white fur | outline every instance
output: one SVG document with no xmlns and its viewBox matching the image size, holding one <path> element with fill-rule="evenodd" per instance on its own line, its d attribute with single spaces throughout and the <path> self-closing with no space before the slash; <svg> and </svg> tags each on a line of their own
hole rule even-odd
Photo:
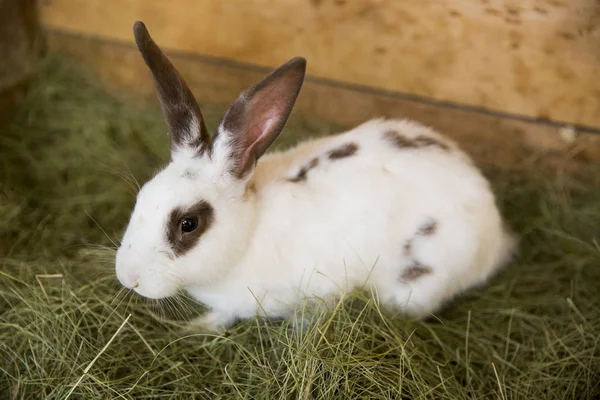
<svg viewBox="0 0 600 400">
<path fill-rule="evenodd" d="M 434 312 L 458 293 L 484 282 L 507 261 L 514 248 L 514 241 L 505 229 L 488 183 L 466 155 L 451 141 L 428 128 L 410 121 L 375 119 L 339 135 L 307 141 L 288 151 L 266 154 L 259 161 L 253 174 L 242 180 L 233 179 L 227 172 L 227 142 L 217 140 L 212 156 L 195 157 L 183 151 L 174 155 L 173 161 L 140 191 L 132 217 L 117 256 L 116 271 L 121 282 L 144 296 L 158 298 L 172 295 L 181 288 L 212 310 L 200 322 L 212 328 L 226 328 L 238 318 L 247 318 L 267 313 L 269 317 L 289 317 L 302 298 L 335 296 L 363 285 L 375 289 L 382 303 L 396 306 L 407 315 L 422 317 Z M 201 198 L 215 208 L 215 221 L 191 251 L 179 258 L 175 257 L 166 240 L 166 219 L 173 207 L 194 205 Z M 451 147 L 448 151 L 432 146 L 419 149 L 399 149 L 382 137 L 386 130 L 394 130 L 408 137 L 423 135 L 436 138 Z M 415 258 L 433 271 L 410 282 L 404 282 L 400 276 Z M 349 142 L 358 144 L 357 154 L 337 160 L 328 159 L 327 152 Z M 308 172 L 305 182 L 290 182 L 300 168 L 317 156 L 320 163 Z M 437 230 L 427 237 L 415 234 L 431 218 L 438 222 Z M 412 239 L 412 256 L 407 258 L 403 246 Z"/>
</svg>

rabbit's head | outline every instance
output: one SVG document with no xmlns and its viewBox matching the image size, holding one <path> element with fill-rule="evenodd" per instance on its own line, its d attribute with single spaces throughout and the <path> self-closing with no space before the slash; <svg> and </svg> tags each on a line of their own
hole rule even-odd
<svg viewBox="0 0 600 400">
<path fill-rule="evenodd" d="M 248 185 L 257 161 L 278 136 L 287 120 L 298 95 L 304 78 L 306 63 L 303 58 L 294 58 L 277 69 L 260 82 L 244 92 L 234 101 L 221 120 L 214 135 L 209 136 L 200 110 L 190 90 L 177 71 L 151 38 L 142 22 L 134 24 L 134 35 L 140 51 L 153 76 L 170 139 L 171 162 L 140 190 L 133 212 L 116 257 L 116 271 L 118 279 L 125 286 L 148 298 L 162 298 L 173 295 L 180 288 L 209 285 L 241 257 L 250 239 L 250 231 L 256 222 L 255 207 Z"/>
</svg>

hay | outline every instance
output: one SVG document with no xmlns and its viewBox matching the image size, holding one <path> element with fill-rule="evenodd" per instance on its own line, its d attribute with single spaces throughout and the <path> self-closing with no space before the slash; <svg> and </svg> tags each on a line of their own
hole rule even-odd
<svg viewBox="0 0 600 400">
<path fill-rule="evenodd" d="M 583 174 L 550 177 L 540 172 L 539 161 L 528 162 L 526 170 L 489 169 L 503 209 L 514 229 L 522 234 L 522 251 L 517 261 L 484 288 L 467 293 L 439 315 L 439 320 L 424 322 L 404 321 L 382 312 L 368 293 L 351 294 L 332 312 L 324 314 L 305 332 L 293 334 L 286 323 L 247 321 L 235 327 L 229 337 L 179 336 L 177 321 L 189 317 L 195 306 L 188 301 L 153 303 L 121 291 L 112 269 L 114 244 L 128 221 L 137 183 L 147 180 L 168 158 L 164 128 L 156 109 L 140 109 L 111 97 L 95 84 L 94 76 L 52 56 L 42 67 L 40 78 L 9 130 L 0 134 L 0 347 L 1 361 L 0 393 L 9 398 L 151 398 L 282 398 L 531 399 L 598 398 L 600 394 L 600 244 L 600 169 L 588 166 Z M 330 132 L 336 127 L 312 121 L 295 119 L 286 130 L 287 143 L 295 141 L 294 132 Z M 209 126 L 214 127 L 219 107 L 207 111 Z"/>
</svg>

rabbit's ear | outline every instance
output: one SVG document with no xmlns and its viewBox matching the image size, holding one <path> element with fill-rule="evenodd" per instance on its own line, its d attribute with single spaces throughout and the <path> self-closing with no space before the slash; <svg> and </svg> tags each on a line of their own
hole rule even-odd
<svg viewBox="0 0 600 400">
<path fill-rule="evenodd" d="M 222 118 L 217 134 L 213 140 L 212 150 L 217 159 L 224 160 L 226 169 L 236 178 L 242 178 L 252 171 L 257 161 L 280 134 L 293 108 L 304 79 L 306 67 L 306 60 L 297 56 L 282 65 L 261 81 L 241 94 L 233 103 Z"/>
<path fill-rule="evenodd" d="M 158 97 L 169 133 L 172 153 L 186 148 L 190 149 L 196 153 L 200 153 L 209 148 L 209 136 L 199 107 L 188 86 L 175 68 L 152 39 L 142 21 L 136 21 L 133 28 L 135 38 L 138 48 L 151 72 L 158 92 Z"/>
</svg>

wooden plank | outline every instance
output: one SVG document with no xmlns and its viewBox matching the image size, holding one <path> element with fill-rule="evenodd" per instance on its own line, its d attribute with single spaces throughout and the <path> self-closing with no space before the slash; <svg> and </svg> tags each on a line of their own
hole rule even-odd
<svg viewBox="0 0 600 400">
<path fill-rule="evenodd" d="M 37 11 L 37 6 L 35 0 L 0 0 L 0 127 L 12 118 L 14 111 L 25 95 L 29 83 L 43 49 L 43 43 Z"/>
<path fill-rule="evenodd" d="M 308 116 L 350 127 L 376 117 L 402 117 L 414 119 L 437 129 L 458 141 L 464 147 L 479 161 L 487 164 L 508 165 L 521 163 L 532 149 L 538 150 L 542 149 L 587 159 L 600 159 L 600 135 L 578 135 L 572 142 L 561 139 L 559 128 L 542 124 L 512 120 L 456 108 L 442 107 L 382 93 L 329 84 L 309 78 L 305 82 L 297 102 L 293 116 L 299 117 Z M 133 44 L 120 44 L 103 40 L 77 37 L 67 34 L 53 32 L 48 37 L 50 46 L 74 57 L 84 64 L 96 70 L 100 78 L 114 91 L 130 98 L 144 99 L 157 106 L 154 88 L 149 72 L 137 50 Z M 201 106 L 218 103 L 223 108 L 231 102 L 244 90 L 264 77 L 268 71 L 252 69 L 230 63 L 182 54 L 167 54 L 188 83 Z"/>
<path fill-rule="evenodd" d="M 269 0 L 74 0 L 53 0 L 41 3 L 42 19 L 48 27 L 132 42 L 132 23 L 138 19 L 145 21 L 157 42 L 165 48 L 220 57 L 273 67 L 296 55 L 307 57 L 309 75 L 533 117 L 600 127 L 600 3 L 596 0 L 463 0 L 443 2 L 435 0 L 289 0 L 276 2 Z"/>
</svg>

